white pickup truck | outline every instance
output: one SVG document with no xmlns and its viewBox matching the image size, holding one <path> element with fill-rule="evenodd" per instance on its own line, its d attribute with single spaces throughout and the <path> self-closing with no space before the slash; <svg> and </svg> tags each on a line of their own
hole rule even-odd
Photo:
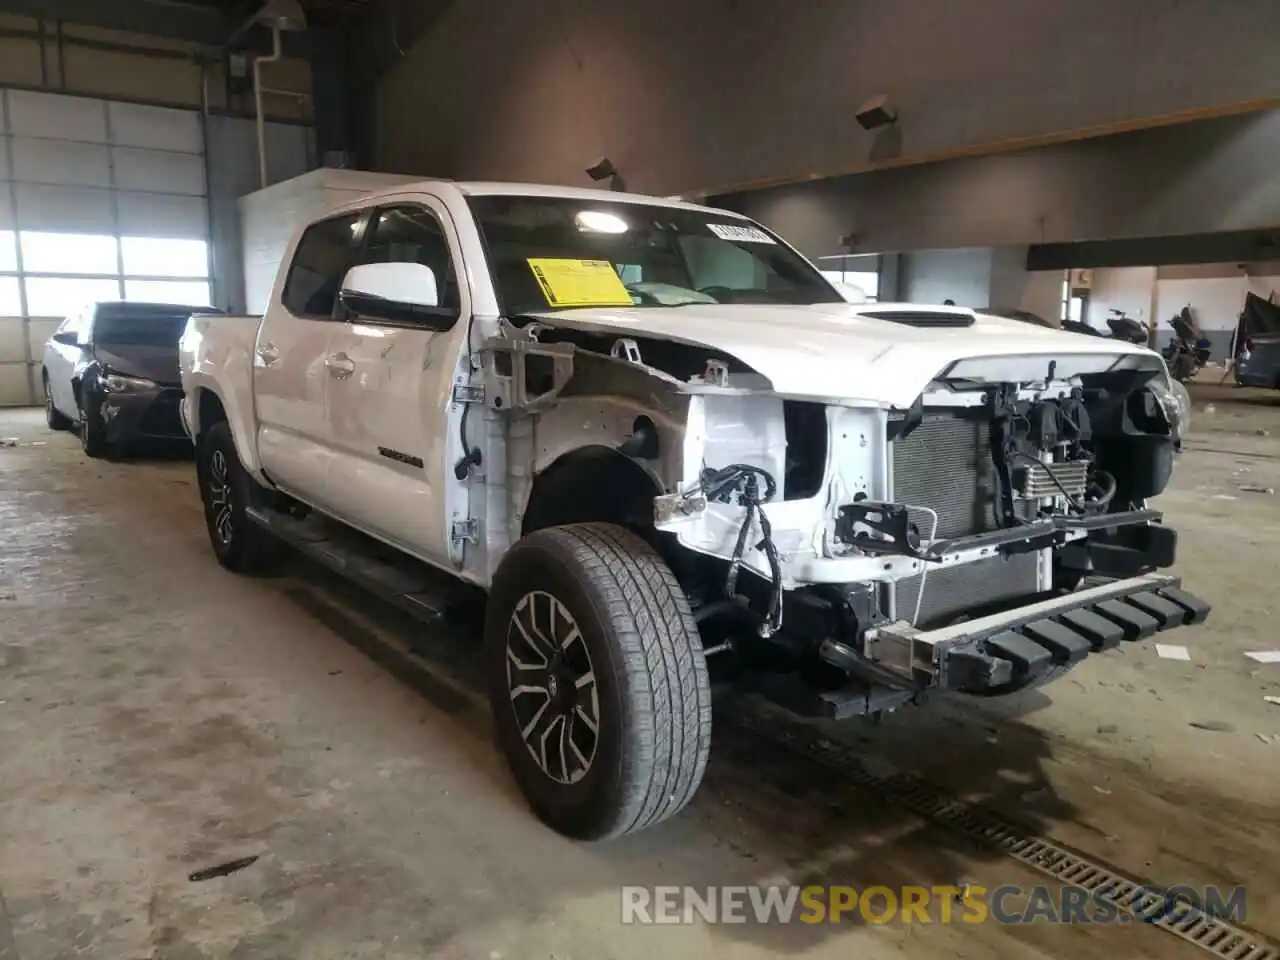
<svg viewBox="0 0 1280 960">
<path fill-rule="evenodd" d="M 884 712 L 939 691 L 1000 696 L 1055 677 L 1091 653 L 1205 619 L 1209 608 L 1168 575 L 1177 537 L 1147 504 L 1170 480 L 1184 412 L 1158 354 L 1124 342 L 1065 333 L 957 308 L 851 302 L 768 228 L 732 213 L 674 201 L 570 188 L 428 181 L 369 196 L 302 228 L 287 251 L 265 317 L 193 317 L 181 344 L 184 420 L 198 450 L 198 475 L 214 552 L 225 567 L 246 573 L 270 565 L 286 541 L 429 619 L 487 590 L 483 641 L 496 730 L 519 785 L 540 817 L 569 836 L 598 839 L 648 827 L 682 809 L 702 779 L 712 731 L 708 666 L 801 714 L 837 718 Z"/>
</svg>

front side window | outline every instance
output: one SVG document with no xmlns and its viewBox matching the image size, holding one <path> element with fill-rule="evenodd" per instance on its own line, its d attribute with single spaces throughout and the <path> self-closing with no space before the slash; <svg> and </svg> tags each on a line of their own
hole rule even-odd
<svg viewBox="0 0 1280 960">
<path fill-rule="evenodd" d="M 817 270 L 759 226 L 727 214 L 639 204 L 554 197 L 483 196 L 471 198 L 470 204 L 484 241 L 500 305 L 507 315 L 586 306 L 680 306 L 690 304 L 793 304 L 838 303 L 843 300 Z"/>
<path fill-rule="evenodd" d="M 285 284 L 282 299 L 286 309 L 298 316 L 328 318 L 332 314 L 343 278 L 352 258 L 353 242 L 362 214 L 357 212 L 320 221 L 307 228 L 300 239 Z"/>
<path fill-rule="evenodd" d="M 407 205 L 381 209 L 373 220 L 361 259 L 362 263 L 397 263 L 416 262 L 429 267 L 435 275 L 441 308 L 457 310 L 460 306 L 459 291 L 447 238 L 440 222 L 432 212 L 424 207 Z"/>
</svg>

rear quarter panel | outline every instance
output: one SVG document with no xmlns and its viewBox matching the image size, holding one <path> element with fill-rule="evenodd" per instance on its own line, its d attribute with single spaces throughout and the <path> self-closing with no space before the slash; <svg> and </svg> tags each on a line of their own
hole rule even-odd
<svg viewBox="0 0 1280 960">
<path fill-rule="evenodd" d="M 182 413 L 185 426 L 195 442 L 210 424 L 201 420 L 204 395 L 209 392 L 216 396 L 225 411 L 241 462 L 250 473 L 259 479 L 261 470 L 256 447 L 256 419 L 252 388 L 254 354 L 261 318 L 252 316 L 195 315 L 189 320 L 180 343 L 180 371 L 184 395 Z"/>
</svg>

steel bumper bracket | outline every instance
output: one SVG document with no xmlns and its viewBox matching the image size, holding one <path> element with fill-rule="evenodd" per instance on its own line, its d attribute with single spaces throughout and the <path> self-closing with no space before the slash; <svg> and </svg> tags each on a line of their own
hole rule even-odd
<svg viewBox="0 0 1280 960">
<path fill-rule="evenodd" d="M 1136 641 L 1164 630 L 1204 622 L 1210 605 L 1181 589 L 1178 578 L 1162 574 L 1147 574 L 1104 584 L 939 629 L 921 631 L 902 621 L 887 625 L 868 633 L 867 650 L 883 667 L 920 687 L 974 692 L 1001 687 L 1011 680 L 1035 679 L 1052 666 L 1071 666 L 1093 652 L 1111 649 L 1123 640 Z"/>
</svg>

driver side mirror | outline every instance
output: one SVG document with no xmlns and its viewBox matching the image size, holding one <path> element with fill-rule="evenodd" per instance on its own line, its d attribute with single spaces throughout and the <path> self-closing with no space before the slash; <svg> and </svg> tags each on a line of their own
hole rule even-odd
<svg viewBox="0 0 1280 960">
<path fill-rule="evenodd" d="M 52 340 L 58 344 L 75 347 L 80 345 L 77 332 L 71 331 L 64 331 L 53 334 Z"/>
<path fill-rule="evenodd" d="M 448 329 L 458 317 L 459 311 L 455 308 L 441 307 L 437 277 L 430 267 L 417 262 L 364 263 L 351 268 L 344 279 L 339 297 L 344 307 L 356 317 L 389 324 L 420 327 L 436 330 Z"/>
</svg>

